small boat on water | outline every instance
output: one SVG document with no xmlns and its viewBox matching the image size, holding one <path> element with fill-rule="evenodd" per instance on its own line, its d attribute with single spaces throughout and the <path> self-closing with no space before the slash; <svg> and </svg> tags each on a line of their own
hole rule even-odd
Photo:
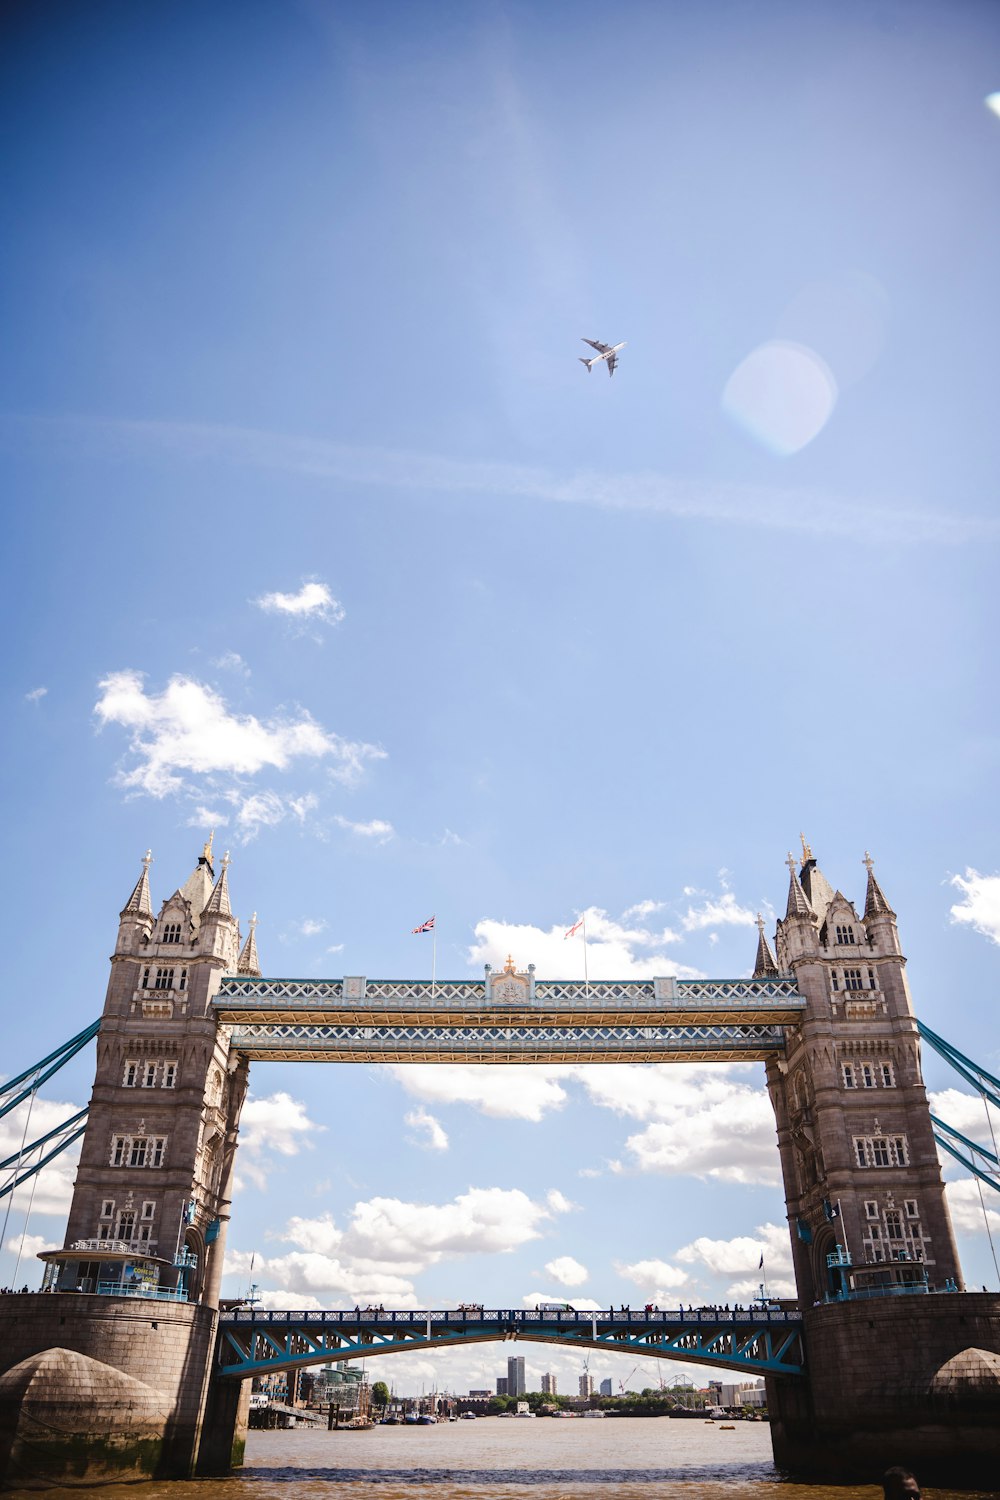
<svg viewBox="0 0 1000 1500">
<path fill-rule="evenodd" d="M 460 1420 L 464 1420 L 468 1421 L 477 1419 L 477 1414 L 471 1411 L 467 1411 L 460 1414 Z"/>
<path fill-rule="evenodd" d="M 602 1419 L 606 1417 L 606 1414 L 603 1410 L 596 1409 L 592 1410 L 585 1410 L 580 1414 L 583 1418 Z"/>
<path fill-rule="evenodd" d="M 420 1413 L 417 1418 L 417 1425 L 436 1425 L 438 1420 L 437 1416 L 431 1413 Z"/>
</svg>

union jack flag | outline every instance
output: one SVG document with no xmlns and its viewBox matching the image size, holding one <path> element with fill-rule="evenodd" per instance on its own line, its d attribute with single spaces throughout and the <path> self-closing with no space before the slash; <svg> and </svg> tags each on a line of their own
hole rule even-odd
<svg viewBox="0 0 1000 1500">
<path fill-rule="evenodd" d="M 571 928 L 564 933 L 564 939 L 567 939 L 573 936 L 584 924 L 585 918 L 581 917 Z"/>
<path fill-rule="evenodd" d="M 418 927 L 412 928 L 412 933 L 417 934 L 429 932 L 433 930 L 435 926 L 435 917 L 433 916 Z"/>
</svg>

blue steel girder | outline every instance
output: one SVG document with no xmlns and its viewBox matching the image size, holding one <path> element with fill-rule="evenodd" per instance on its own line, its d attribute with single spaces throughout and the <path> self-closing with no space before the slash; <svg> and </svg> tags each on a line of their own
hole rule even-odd
<svg viewBox="0 0 1000 1500">
<path fill-rule="evenodd" d="M 290 1312 L 237 1309 L 221 1314 L 217 1355 L 219 1376 L 236 1379 L 310 1365 L 403 1352 L 521 1339 L 723 1367 L 749 1375 L 772 1375 L 793 1378 L 803 1374 L 802 1324 L 798 1313 L 775 1310 L 720 1311 L 712 1309 L 641 1312 L 540 1312 L 484 1308 L 480 1310 L 351 1312 L 341 1310 Z"/>
</svg>

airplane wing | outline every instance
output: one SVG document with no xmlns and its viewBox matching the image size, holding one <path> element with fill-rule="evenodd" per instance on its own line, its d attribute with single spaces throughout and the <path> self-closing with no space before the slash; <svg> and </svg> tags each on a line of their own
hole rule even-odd
<svg viewBox="0 0 1000 1500">
<path fill-rule="evenodd" d="M 614 371 L 618 362 L 616 353 L 612 352 L 608 354 L 607 362 L 609 376 L 613 376 Z"/>
<path fill-rule="evenodd" d="M 611 347 L 599 341 L 595 341 L 584 338 L 581 340 L 602 354 L 608 354 Z"/>
</svg>

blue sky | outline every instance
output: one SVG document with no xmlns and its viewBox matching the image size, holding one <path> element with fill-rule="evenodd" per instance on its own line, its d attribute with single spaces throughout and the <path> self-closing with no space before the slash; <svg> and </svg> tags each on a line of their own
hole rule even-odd
<svg viewBox="0 0 1000 1500">
<path fill-rule="evenodd" d="M 996 280 L 1000 119 L 983 101 L 1000 86 L 1000 17 L 990 4 L 759 5 L 243 4 L 10 6 L 5 13 L 0 117 L 17 150 L 6 179 L 9 228 L 0 245 L 0 454 L 5 502 L 8 1074 L 100 1012 L 117 915 L 150 845 L 157 903 L 185 878 L 210 827 L 234 855 L 230 881 L 242 920 L 254 910 L 267 974 L 425 976 L 430 952 L 410 928 L 437 913 L 439 974 L 460 977 L 503 955 L 569 972 L 563 928 L 591 908 L 592 972 L 741 974 L 753 963 L 753 912 L 783 909 L 786 851 L 804 828 L 833 884 L 860 898 L 866 847 L 899 917 L 918 1015 L 996 1068 L 1000 865 L 998 854 Z M 761 1070 L 533 1070 L 527 1077 L 272 1065 L 255 1069 L 231 1245 L 236 1289 L 255 1250 L 269 1293 L 333 1300 L 389 1288 L 417 1304 L 552 1293 L 607 1300 L 741 1295 L 765 1244 L 776 1282 L 788 1271 L 780 1201 Z M 954 1200 L 968 1279 L 997 1284 L 977 1196 L 968 1183 Z M 614 380 L 577 365 L 582 336 L 628 342 Z M 65 1179 L 35 1201 L 28 1237 L 59 1238 Z M 500 1365 L 488 1352 L 436 1372 L 459 1386 Z M 90 1060 L 63 1076 L 52 1104 L 86 1100 Z M 397 1246 L 392 1270 L 372 1252 L 380 1237 Z M 429 1379 L 412 1357 L 397 1378 Z M 6 1233 L 21 1241 L 21 1198 Z M 927 1059 L 933 1089 L 951 1081 Z"/>
</svg>

